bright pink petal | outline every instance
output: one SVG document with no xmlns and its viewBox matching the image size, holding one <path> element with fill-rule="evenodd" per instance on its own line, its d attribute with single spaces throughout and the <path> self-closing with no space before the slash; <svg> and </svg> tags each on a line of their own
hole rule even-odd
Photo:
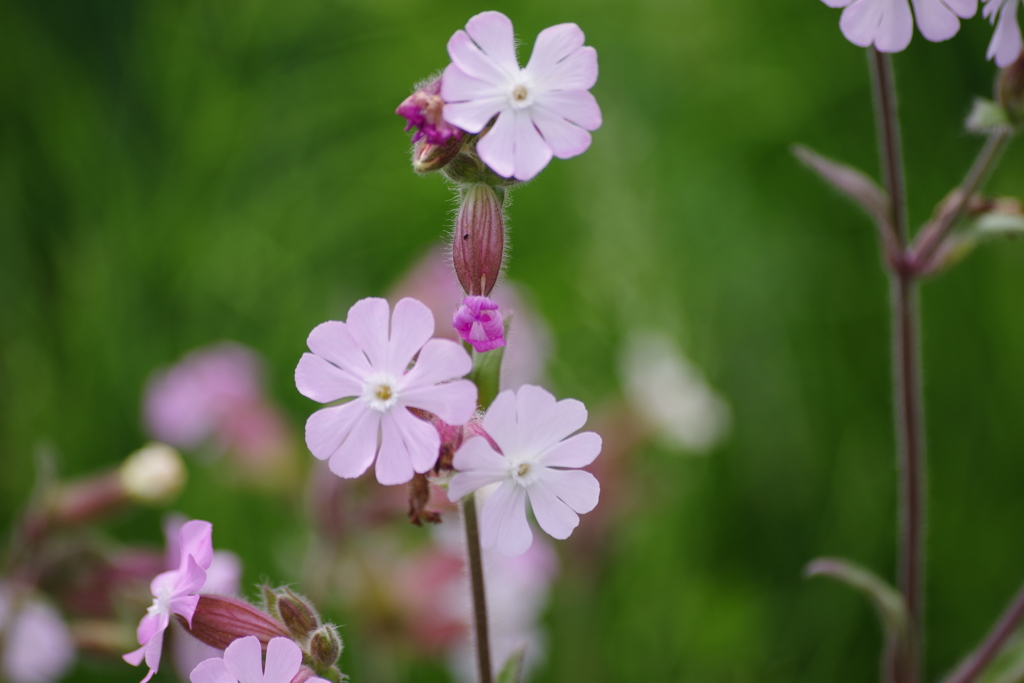
<svg viewBox="0 0 1024 683">
<path fill-rule="evenodd" d="M 511 389 L 500 392 L 486 412 L 483 421 L 484 430 L 495 442 L 504 453 L 516 452 L 520 447 L 520 442 L 517 415 L 517 399 L 516 392 Z"/>
<path fill-rule="evenodd" d="M 366 355 L 351 333 L 350 329 L 345 323 L 337 321 L 328 321 L 316 326 L 307 338 L 307 346 L 316 355 L 328 361 L 357 379 L 362 379 L 373 372 Z"/>
<path fill-rule="evenodd" d="M 199 594 L 190 595 L 176 596 L 169 601 L 169 605 L 171 613 L 180 615 L 185 618 L 191 628 L 192 619 L 199 601 Z"/>
<path fill-rule="evenodd" d="M 460 380 L 452 382 L 419 388 L 402 393 L 402 403 L 434 414 L 450 425 L 463 425 L 471 419 L 476 410 L 478 393 L 476 385 L 468 380 Z"/>
<path fill-rule="evenodd" d="M 529 180 L 536 176 L 550 161 L 552 157 L 552 151 L 549 145 L 541 136 L 527 111 L 512 111 L 516 115 L 514 120 L 515 160 L 515 166 L 514 177 L 521 181 Z"/>
<path fill-rule="evenodd" d="M 374 370 L 381 371 L 385 367 L 389 332 L 390 306 L 384 298 L 365 298 L 355 303 L 349 310 L 346 325 L 349 332 L 362 351 L 369 359 L 370 364 Z"/>
<path fill-rule="evenodd" d="M 234 641 L 226 648 L 223 660 L 227 671 L 241 683 L 263 683 L 262 647 L 258 638 L 254 636 L 247 636 Z"/>
<path fill-rule="evenodd" d="M 481 541 L 484 548 L 496 547 L 501 554 L 510 557 L 518 556 L 529 548 L 533 538 L 526 515 L 526 490 L 507 479 L 494 492 L 483 505 L 481 516 Z"/>
<path fill-rule="evenodd" d="M 926 39 L 932 42 L 940 42 L 952 38 L 958 31 L 960 27 L 960 21 L 956 14 L 941 0 L 912 0 L 914 12 L 919 30 Z"/>
<path fill-rule="evenodd" d="M 190 555 L 195 558 L 196 564 L 204 570 L 209 568 L 213 560 L 212 533 L 212 524 L 202 520 L 192 520 L 185 523 L 180 530 L 180 547 L 181 558 L 178 565 L 184 570 L 187 566 L 186 556 Z"/>
<path fill-rule="evenodd" d="M 145 653 L 148 646 L 148 643 L 143 645 L 136 650 L 122 656 L 122 659 L 133 666 L 137 666 L 141 664 L 145 657 Z"/>
<path fill-rule="evenodd" d="M 500 98 L 503 103 L 507 98 L 503 89 L 495 85 L 466 74 L 454 63 L 447 66 L 442 77 L 441 96 L 446 104 L 442 112 L 448 121 L 448 107 L 455 103 L 473 102 L 495 98 Z M 496 113 L 500 107 L 495 107 L 494 111 L 480 122 L 480 128 Z"/>
<path fill-rule="evenodd" d="M 580 154 L 588 149 L 591 143 L 591 135 L 586 130 L 567 121 L 563 118 L 538 107 L 534 107 L 531 111 L 531 118 L 552 151 L 553 155 L 563 159 L 572 157 Z"/>
<path fill-rule="evenodd" d="M 472 360 L 467 352 L 456 342 L 444 339 L 432 339 L 424 345 L 415 365 L 401 380 L 400 393 L 418 388 L 435 385 L 439 382 L 463 377 L 469 373 L 472 368 Z"/>
<path fill-rule="evenodd" d="M 532 501 L 533 490 L 539 483 L 547 491 L 556 496 L 573 510 L 578 513 L 583 514 L 589 512 L 595 508 L 599 500 L 600 488 L 599 482 L 591 473 L 580 470 L 566 470 L 546 469 L 539 481 L 529 489 Z"/>
<path fill-rule="evenodd" d="M 342 370 L 320 357 L 309 353 L 304 353 L 295 371 L 295 381 L 298 391 L 305 396 L 321 403 L 328 403 L 345 397 L 360 396 L 362 389 L 362 383 L 352 375 Z"/>
<path fill-rule="evenodd" d="M 238 683 L 236 678 L 232 677 L 228 672 L 225 666 L 223 658 L 211 658 L 199 663 L 193 670 L 189 676 L 191 683 Z"/>
<path fill-rule="evenodd" d="M 409 414 L 407 410 L 401 408 L 386 412 L 381 419 L 381 444 L 376 463 L 376 475 L 378 482 L 384 485 L 394 485 L 406 483 L 411 480 L 415 472 L 412 463 L 413 456 L 404 438 L 402 426 L 396 422 L 396 415 L 404 413 L 412 419 L 416 419 Z M 434 458 L 440 445 L 440 438 L 433 429 L 435 447 Z"/>
<path fill-rule="evenodd" d="M 545 532 L 557 539 L 563 539 L 568 538 L 579 523 L 579 517 L 567 504 L 560 500 L 546 485 L 542 479 L 529 487 L 528 492 L 531 505 L 538 523 Z"/>
<path fill-rule="evenodd" d="M 315 457 L 321 460 L 325 460 L 331 457 L 347 439 L 354 427 L 370 409 L 365 402 L 357 399 L 341 405 L 324 408 L 313 413 L 307 420 L 305 431 L 305 440 L 308 448 Z"/>
<path fill-rule="evenodd" d="M 447 122 L 471 133 L 479 133 L 493 117 L 500 113 L 506 106 L 506 99 L 502 96 L 469 101 L 445 104 L 443 115 Z"/>
<path fill-rule="evenodd" d="M 476 44 L 504 70 L 510 74 L 517 73 L 519 69 L 515 51 L 515 40 L 512 22 L 508 17 L 498 11 L 487 11 L 474 16 L 466 23 L 466 31 Z"/>
<path fill-rule="evenodd" d="M 270 641 L 267 648 L 265 672 L 263 683 L 290 683 L 292 679 L 299 671 L 302 661 L 302 653 L 300 649 L 294 642 L 287 638 L 277 637 Z"/>
<path fill-rule="evenodd" d="M 449 55 L 455 65 L 467 75 L 482 81 L 492 86 L 502 86 L 510 82 L 512 74 L 504 70 L 494 59 L 482 52 L 466 32 L 459 30 L 450 39 L 447 46 Z M 444 85 L 442 80 L 442 90 Z"/>
<path fill-rule="evenodd" d="M 538 35 L 529 61 L 524 70 L 531 77 L 545 74 L 557 65 L 556 64 L 583 46 L 585 39 L 583 31 L 574 23 L 565 23 L 546 28 Z"/>
<path fill-rule="evenodd" d="M 556 402 L 553 395 L 542 388 L 534 385 L 525 385 L 517 391 L 517 409 L 520 443 L 522 447 L 530 447 L 540 450 L 545 450 L 579 429 L 587 422 L 587 412 L 585 407 L 581 402 L 574 399 L 566 399 Z"/>
<path fill-rule="evenodd" d="M 163 635 L 163 629 L 157 634 L 146 644 L 145 655 L 145 663 L 151 670 L 150 675 L 158 671 L 162 655 L 162 650 L 164 638 Z"/>
<path fill-rule="evenodd" d="M 534 108 L 541 108 L 569 121 L 587 130 L 595 130 L 602 125 L 602 116 L 600 108 L 594 97 L 589 91 L 581 90 L 563 91 L 545 93 L 537 96 L 537 103 Z"/>
<path fill-rule="evenodd" d="M 515 111 L 510 109 L 501 112 L 492 128 L 480 138 L 477 144 L 477 151 L 480 157 L 489 168 L 502 177 L 511 177 L 515 171 L 515 156 L 516 132 L 515 121 L 517 115 Z"/>
<path fill-rule="evenodd" d="M 400 300 L 396 305 L 393 313 L 387 363 L 382 369 L 395 375 L 400 375 L 405 372 L 414 355 L 428 342 L 434 333 L 435 323 L 433 314 L 427 306 L 418 300 L 406 297 Z"/>
<path fill-rule="evenodd" d="M 602 438 L 594 432 L 584 432 L 575 435 L 557 444 L 549 450 L 542 454 L 538 460 L 539 464 L 549 467 L 561 467 L 578 468 L 591 464 L 600 452 L 602 445 Z"/>
<path fill-rule="evenodd" d="M 140 644 L 147 643 L 163 631 L 167 626 L 169 619 L 166 615 L 147 613 L 142 618 L 137 628 L 137 639 Z"/>
<path fill-rule="evenodd" d="M 598 77 L 598 69 L 597 52 L 593 47 L 585 46 L 580 48 L 544 72 L 533 75 L 536 86 L 542 91 L 575 90 L 588 90 L 595 85 Z"/>
</svg>

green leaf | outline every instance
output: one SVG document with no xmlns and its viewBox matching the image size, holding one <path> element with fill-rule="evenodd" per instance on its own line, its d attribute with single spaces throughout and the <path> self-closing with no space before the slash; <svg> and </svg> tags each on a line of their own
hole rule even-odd
<svg viewBox="0 0 1024 683">
<path fill-rule="evenodd" d="M 523 666 L 525 654 L 525 646 L 513 652 L 504 665 L 501 671 L 497 676 L 496 683 L 521 683 L 523 674 Z"/>
<path fill-rule="evenodd" d="M 885 191 L 871 178 L 859 170 L 827 158 L 802 145 L 797 145 L 792 148 L 793 154 L 803 163 L 833 187 L 867 212 L 880 227 L 889 222 L 889 200 Z"/>
<path fill-rule="evenodd" d="M 501 347 L 490 351 L 479 353 L 473 350 L 473 367 L 468 378 L 475 383 L 478 389 L 478 405 L 486 410 L 497 395 L 500 389 L 500 373 L 503 356 L 506 347 Z"/>
<path fill-rule="evenodd" d="M 839 558 L 820 558 L 810 563 L 805 570 L 806 577 L 825 576 L 842 582 L 864 594 L 874 605 L 883 627 L 884 635 L 884 645 L 881 662 L 883 680 L 890 681 L 907 680 L 905 675 L 912 663 L 913 644 L 906 605 L 902 595 L 885 581 L 869 570 L 849 561 Z"/>
<path fill-rule="evenodd" d="M 972 133 L 987 134 L 1012 127 L 1011 121 L 1004 107 L 993 100 L 978 97 L 974 102 L 971 110 L 965 122 L 966 129 Z"/>
<path fill-rule="evenodd" d="M 972 230 L 982 237 L 1017 236 L 1024 235 L 1024 215 L 1017 213 L 1005 213 L 994 211 L 985 214 L 978 218 L 972 226 Z"/>
</svg>

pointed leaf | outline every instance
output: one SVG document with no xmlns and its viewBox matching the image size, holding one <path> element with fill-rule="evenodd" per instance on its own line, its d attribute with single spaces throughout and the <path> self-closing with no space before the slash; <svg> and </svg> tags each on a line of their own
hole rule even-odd
<svg viewBox="0 0 1024 683">
<path fill-rule="evenodd" d="M 965 127 L 968 132 L 979 134 L 988 134 L 1012 127 L 1010 118 L 1005 108 L 993 100 L 982 98 L 976 98 L 965 122 Z"/>
<path fill-rule="evenodd" d="M 889 222 L 889 199 L 884 190 L 873 180 L 861 171 L 822 156 L 804 146 L 796 145 L 792 149 L 794 155 L 803 163 L 836 189 L 859 206 L 870 215 L 879 226 L 887 226 Z"/>
<path fill-rule="evenodd" d="M 473 367 L 468 377 L 477 386 L 479 406 L 486 409 L 497 395 L 500 389 L 500 373 L 503 356 L 506 347 L 500 347 L 493 350 L 481 353 L 472 351 Z"/>
<path fill-rule="evenodd" d="M 520 683 L 523 677 L 525 653 L 525 646 L 513 652 L 507 660 L 501 671 L 497 676 L 496 683 Z"/>
</svg>

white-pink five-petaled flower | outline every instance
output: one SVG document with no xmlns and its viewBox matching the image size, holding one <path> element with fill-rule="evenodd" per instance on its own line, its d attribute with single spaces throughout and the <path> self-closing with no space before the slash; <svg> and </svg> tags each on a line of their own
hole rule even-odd
<svg viewBox="0 0 1024 683">
<path fill-rule="evenodd" d="M 1001 68 L 1006 68 L 1020 57 L 1024 43 L 1017 17 L 1020 0 L 984 0 L 983 16 L 996 26 L 986 54 L 988 59 L 995 59 L 996 64 Z"/>
<path fill-rule="evenodd" d="M 151 583 L 151 591 L 155 599 L 138 626 L 137 635 L 140 648 L 123 656 L 124 660 L 136 667 L 144 661 L 150 670 L 141 683 L 146 683 L 158 670 L 162 652 L 163 635 L 169 624 L 171 614 L 182 615 L 190 624 L 199 599 L 198 594 L 206 580 L 206 572 L 213 561 L 212 526 L 208 521 L 192 520 L 182 526 L 180 532 L 180 559 L 178 569 L 164 572 L 155 577 Z"/>
<path fill-rule="evenodd" d="M 840 27 L 843 34 L 850 42 L 861 47 L 875 46 L 880 52 L 900 52 L 908 46 L 912 37 L 914 21 L 908 0 L 822 0 L 827 6 L 835 8 L 845 7 L 840 20 Z M 918 27 L 924 37 L 929 41 L 938 42 L 950 39 L 959 31 L 960 19 L 972 18 L 977 10 L 977 0 L 911 0 Z"/>
<path fill-rule="evenodd" d="M 456 452 L 453 465 L 458 472 L 450 481 L 448 495 L 453 502 L 485 486 L 500 484 L 484 503 L 481 515 L 481 542 L 484 548 L 494 547 L 505 556 L 516 556 L 526 551 L 532 543 L 532 534 L 526 515 L 526 499 L 529 499 L 538 523 L 545 532 L 558 539 L 567 538 L 579 523 L 578 513 L 587 513 L 597 505 L 600 485 L 591 473 L 576 469 L 590 464 L 601 451 L 601 437 L 594 432 L 585 432 L 570 436 L 586 423 L 587 411 L 581 402 L 571 399 L 556 402 L 554 396 L 538 386 L 524 385 L 517 392 L 505 391 L 498 395 L 483 418 L 483 427 L 503 453 L 497 453 L 483 436 L 470 439 Z"/>
<path fill-rule="evenodd" d="M 567 158 L 583 153 L 591 143 L 590 131 L 600 127 L 602 120 L 600 108 L 589 90 L 596 82 L 598 71 L 596 50 L 584 45 L 584 34 L 576 24 L 566 23 L 547 28 L 539 34 L 527 66 L 520 69 L 516 56 L 512 22 L 500 12 L 488 11 L 474 16 L 448 42 L 448 52 L 452 62 L 443 73 L 441 95 L 445 102 L 443 117 L 447 122 L 471 133 L 479 133 L 497 115 L 494 125 L 477 143 L 477 151 L 481 159 L 497 174 L 523 181 L 531 179 L 545 167 L 553 156 Z"/>
<path fill-rule="evenodd" d="M 265 668 L 263 662 L 263 653 L 260 641 L 254 636 L 247 636 L 234 641 L 225 649 L 223 658 L 210 658 L 197 665 L 190 675 L 191 683 L 290 683 L 299 672 L 302 665 L 302 650 L 288 638 L 278 637 L 271 639 L 267 647 Z M 305 678 L 305 683 L 328 683 L 325 679 L 315 677 Z"/>
<path fill-rule="evenodd" d="M 431 339 L 435 328 L 433 313 L 423 303 L 408 297 L 397 302 L 389 325 L 390 307 L 385 299 L 366 298 L 351 306 L 346 322 L 329 321 L 315 327 L 306 341 L 312 353 L 304 353 L 295 371 L 296 386 L 302 394 L 323 404 L 351 397 L 348 403 L 321 409 L 309 417 L 306 426 L 306 444 L 316 458 L 329 461 L 330 470 L 341 477 L 354 478 L 365 472 L 376 457 L 376 475 L 379 482 L 388 486 L 408 482 L 414 474 L 428 472 L 437 461 L 440 438 L 434 426 L 410 413 L 410 407 L 426 411 L 453 425 L 465 424 L 476 410 L 477 389 L 469 380 L 447 381 L 467 375 L 473 361 L 461 346 L 451 340 Z M 408 369 L 415 355 L 416 364 Z"/>
</svg>

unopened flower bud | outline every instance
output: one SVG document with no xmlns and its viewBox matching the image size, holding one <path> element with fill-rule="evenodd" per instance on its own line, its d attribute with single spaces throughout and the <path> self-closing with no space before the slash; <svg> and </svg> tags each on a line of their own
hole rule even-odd
<svg viewBox="0 0 1024 683">
<path fill-rule="evenodd" d="M 157 504 L 167 502 L 176 496 L 184 485 L 187 474 L 180 454 L 173 447 L 157 442 L 153 442 L 134 452 L 121 466 L 119 470 L 120 481 L 128 497 L 140 503 Z"/>
<path fill-rule="evenodd" d="M 458 156 L 463 145 L 463 139 L 459 137 L 453 137 L 443 143 L 439 144 L 431 143 L 425 140 L 421 140 L 414 145 L 412 162 L 413 168 L 417 173 L 426 173 L 440 170 L 448 166 Z"/>
<path fill-rule="evenodd" d="M 324 670 L 334 666 L 341 654 L 343 647 L 342 641 L 333 624 L 323 624 L 309 639 L 308 654 L 312 661 L 315 668 L 319 670 Z"/>
<path fill-rule="evenodd" d="M 309 634 L 320 626 L 321 622 L 319 616 L 307 599 L 285 588 L 282 594 L 278 594 L 277 609 L 281 620 L 296 640 L 303 641 Z"/>
<path fill-rule="evenodd" d="M 1017 125 L 1024 123 L 1024 51 L 1020 57 L 1001 72 L 997 84 L 997 96 L 1012 122 Z"/>
<path fill-rule="evenodd" d="M 240 599 L 225 596 L 201 594 L 192 619 L 191 629 L 183 617 L 176 615 L 179 622 L 193 637 L 214 648 L 223 650 L 236 639 L 253 635 L 259 639 L 264 650 L 271 639 L 275 637 L 291 637 L 284 625 L 259 609 Z"/>
<path fill-rule="evenodd" d="M 470 344 L 478 354 L 505 346 L 504 327 L 497 303 L 484 296 L 469 296 L 464 298 L 462 304 L 453 317 L 452 324 L 462 339 Z"/>
<path fill-rule="evenodd" d="M 467 295 L 486 297 L 493 288 L 502 268 L 504 257 L 504 218 L 501 200 L 496 189 L 486 184 L 463 185 L 460 205 L 453 234 L 452 255 L 457 277 Z"/>
<path fill-rule="evenodd" d="M 425 139 L 429 144 L 442 145 L 453 138 L 461 138 L 463 133 L 460 129 L 446 122 L 443 117 L 444 101 L 441 97 L 441 78 L 436 78 L 419 86 L 415 92 L 404 100 L 396 110 L 396 114 L 405 117 L 408 121 L 405 130 L 418 129 L 412 138 L 414 143 Z"/>
</svg>

